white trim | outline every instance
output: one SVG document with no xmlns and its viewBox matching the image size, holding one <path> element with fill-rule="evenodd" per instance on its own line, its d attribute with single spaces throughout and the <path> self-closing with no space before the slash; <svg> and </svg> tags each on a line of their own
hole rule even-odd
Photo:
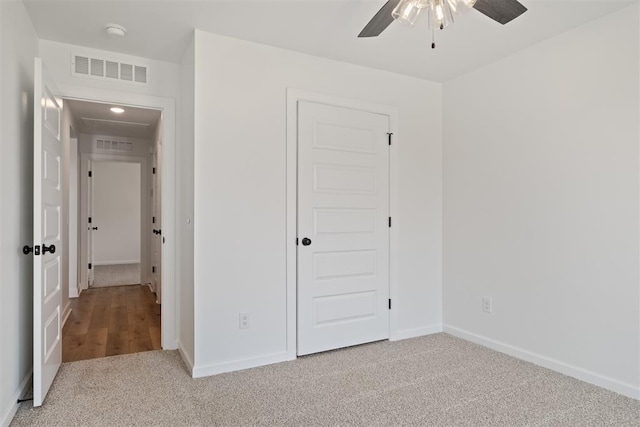
<svg viewBox="0 0 640 427">
<path fill-rule="evenodd" d="M 71 304 L 68 300 L 67 305 L 64 309 L 63 319 L 61 327 L 61 329 L 65 326 L 66 322 L 68 319 L 72 311 Z"/>
<path fill-rule="evenodd" d="M 501 342 L 452 326 L 444 325 L 444 332 L 457 337 L 509 355 L 580 380 L 621 394 L 631 398 L 640 400 L 640 387 L 617 380 L 552 358 Z"/>
<path fill-rule="evenodd" d="M 75 287 L 71 286 L 69 288 L 69 298 L 78 298 L 81 292 L 80 287 L 80 283 L 77 283 Z"/>
<path fill-rule="evenodd" d="M 637 318 L 639 328 L 640 330 L 640 310 L 638 310 L 638 320 Z M 640 291 L 638 294 L 638 306 L 640 306 Z M 638 203 L 639 212 L 640 212 L 640 196 L 639 194 Z M 639 260 L 638 267 L 640 271 L 640 253 L 639 255 L 638 262 Z M 639 185 L 640 183 L 640 174 L 638 174 L 637 178 L 638 180 Z M 640 356 L 637 361 L 639 365 L 639 372 L 640 370 Z M 640 162 L 640 150 L 638 151 L 639 155 L 639 156 L 637 160 Z M 636 340 L 640 341 L 640 335 L 636 337 Z M 639 243 L 640 241 L 640 233 L 637 236 Z M 639 291 L 640 289 L 640 282 L 639 280 L 638 285 Z M 638 15 L 640 15 L 640 9 L 638 9 Z M 639 142 L 639 149 L 640 147 L 640 139 Z M 640 92 L 638 95 L 640 96 Z M 640 277 L 640 273 L 639 276 L 637 277 Z M 640 231 L 640 227 L 639 230 Z"/>
<path fill-rule="evenodd" d="M 278 363 L 295 360 L 295 356 L 292 358 L 287 351 L 274 354 L 243 359 L 200 366 L 194 366 L 192 369 L 192 378 L 198 378 L 205 377 L 225 373 Z"/>
<path fill-rule="evenodd" d="M 27 392 L 32 380 L 33 373 L 32 369 L 25 377 L 21 383 L 18 389 L 11 398 L 8 406 L 3 410 L 2 414 L 2 418 L 0 421 L 0 425 L 3 427 L 8 427 L 13 419 L 17 411 L 19 404 L 16 402 Z"/>
<path fill-rule="evenodd" d="M 193 377 L 194 369 L 194 365 L 192 360 L 185 349 L 184 348 L 181 342 L 180 342 L 178 346 L 178 351 L 181 357 L 187 368 L 189 375 Z"/>
<path fill-rule="evenodd" d="M 118 260 L 116 261 L 97 262 L 95 260 L 93 263 L 94 266 L 120 265 L 125 264 L 140 264 L 142 260 Z"/>
<path fill-rule="evenodd" d="M 156 304 L 161 304 L 157 297 L 157 293 L 152 283 L 143 283 L 142 286 L 146 286 L 149 288 L 150 292 L 154 294 L 156 297 Z"/>
<path fill-rule="evenodd" d="M 161 323 L 162 349 L 178 349 L 177 333 L 179 329 L 178 295 L 176 280 L 176 265 L 175 246 L 178 239 L 176 223 L 176 211 L 179 207 L 175 203 L 176 193 L 176 132 L 177 128 L 176 101 L 171 98 L 162 97 L 73 85 L 65 85 L 60 88 L 60 96 L 67 99 L 74 99 L 93 102 L 112 103 L 124 106 L 158 109 L 162 111 L 162 133 L 163 141 L 162 172 L 163 193 L 161 210 L 163 222 L 162 227 L 164 242 L 162 246 L 162 273 L 163 281 L 162 304 L 163 312 Z"/>
<path fill-rule="evenodd" d="M 396 341 L 413 338 L 425 336 L 443 332 L 443 328 L 442 324 L 433 325 L 424 327 L 409 329 L 401 330 L 397 331 L 390 337 L 390 341 Z"/>
<path fill-rule="evenodd" d="M 389 132 L 393 133 L 393 142 L 390 153 L 390 180 L 389 184 L 390 200 L 389 213 L 394 219 L 393 226 L 390 230 L 389 247 L 389 267 L 390 271 L 389 288 L 389 295 L 392 300 L 397 301 L 398 291 L 398 249 L 399 221 L 395 219 L 399 217 L 399 194 L 398 141 L 398 121 L 399 113 L 396 107 L 345 98 L 326 95 L 310 91 L 291 88 L 287 88 L 286 145 L 286 298 L 286 324 L 287 328 L 286 353 L 289 361 L 297 357 L 297 327 L 296 323 L 297 303 L 297 262 L 296 253 L 297 221 L 297 105 L 299 101 L 308 101 L 345 108 L 349 108 L 389 116 Z M 398 310 L 391 309 L 389 323 L 389 337 L 397 335 L 398 315 Z"/>
<path fill-rule="evenodd" d="M 78 282 L 79 270 L 79 264 L 78 247 L 79 239 L 78 235 L 79 227 L 79 202 L 78 198 L 79 194 L 79 171 L 80 161 L 78 147 L 78 138 L 69 137 L 69 143 L 68 184 L 68 223 L 67 232 L 69 284 L 68 297 L 75 298 L 79 296 L 77 285 L 75 288 L 70 284 Z M 69 127 L 75 131 L 73 123 L 69 123 Z"/>
</svg>

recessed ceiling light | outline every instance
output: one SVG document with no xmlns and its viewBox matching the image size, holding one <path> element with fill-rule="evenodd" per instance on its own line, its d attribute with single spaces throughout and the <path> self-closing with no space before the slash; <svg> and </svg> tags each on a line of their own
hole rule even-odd
<svg viewBox="0 0 640 427">
<path fill-rule="evenodd" d="M 125 112 L 126 111 L 122 108 L 118 107 L 111 107 L 110 109 L 113 113 L 120 114 Z"/>
<path fill-rule="evenodd" d="M 118 24 L 117 24 L 110 23 L 105 25 L 105 29 L 108 35 L 114 37 L 124 37 L 126 33 L 126 28 Z"/>
</svg>

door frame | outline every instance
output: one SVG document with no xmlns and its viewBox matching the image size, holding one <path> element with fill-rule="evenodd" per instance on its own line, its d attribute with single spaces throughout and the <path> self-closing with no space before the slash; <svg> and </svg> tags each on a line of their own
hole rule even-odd
<svg viewBox="0 0 640 427">
<path fill-rule="evenodd" d="M 352 99 L 322 94 L 311 91 L 292 88 L 287 88 L 286 96 L 286 198 L 286 352 L 288 361 L 297 359 L 297 247 L 296 242 L 297 234 L 298 202 L 297 198 L 298 188 L 298 128 L 297 124 L 298 112 L 298 101 L 305 101 L 385 115 L 389 117 L 389 132 L 393 134 L 392 144 L 389 154 L 389 215 L 394 218 L 399 218 L 399 179 L 398 154 L 399 146 L 398 127 L 399 113 L 396 107 Z M 393 307 L 398 307 L 398 240 L 400 221 L 394 219 L 389 236 L 389 296 L 394 302 Z M 389 341 L 400 339 L 397 333 L 398 317 L 398 308 L 393 308 L 389 314 Z"/>
<path fill-rule="evenodd" d="M 177 208 L 175 191 L 176 185 L 176 101 L 170 98 L 113 90 L 106 90 L 93 87 L 70 85 L 59 85 L 60 92 L 57 96 L 66 99 L 100 103 L 109 103 L 133 107 L 160 110 L 162 114 L 163 149 L 166 154 L 162 159 L 162 166 L 161 170 L 163 186 L 163 195 L 161 209 L 163 222 L 162 227 L 162 234 L 165 241 L 162 248 L 161 261 L 163 269 L 163 277 L 161 331 L 161 345 L 164 350 L 173 350 L 178 349 L 178 302 L 176 286 L 176 261 L 175 250 L 178 237 L 175 221 Z"/>
<path fill-rule="evenodd" d="M 82 267 L 82 271 L 87 271 L 86 262 L 81 262 L 87 259 L 89 251 L 87 246 L 88 238 L 88 231 L 85 218 L 88 216 L 88 180 L 87 176 L 88 162 L 91 161 L 92 165 L 96 162 L 115 162 L 139 164 L 141 176 L 140 185 L 140 200 L 141 206 L 140 229 L 140 280 L 143 281 L 149 277 L 144 274 L 150 270 L 150 245 L 151 227 L 147 219 L 151 217 L 149 204 L 151 203 L 145 195 L 149 195 L 148 158 L 140 156 L 128 156 L 105 153 L 80 153 L 80 167 L 81 179 L 79 191 L 80 211 L 78 226 L 78 235 L 80 239 L 80 248 L 78 258 L 78 264 Z M 88 288 L 88 284 L 83 280 L 86 273 L 81 274 L 82 292 Z M 95 201 L 96 194 L 94 192 L 91 199 Z M 95 262 L 91 268 L 95 269 Z"/>
</svg>

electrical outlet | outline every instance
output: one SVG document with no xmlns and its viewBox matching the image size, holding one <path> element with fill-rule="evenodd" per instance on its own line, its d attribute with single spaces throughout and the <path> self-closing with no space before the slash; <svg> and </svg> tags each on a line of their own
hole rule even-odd
<svg viewBox="0 0 640 427">
<path fill-rule="evenodd" d="M 482 300 L 482 306 L 483 312 L 488 313 L 488 314 L 492 313 L 492 298 L 488 297 L 483 297 Z"/>
<path fill-rule="evenodd" d="M 248 313 L 240 313 L 239 316 L 239 328 L 242 329 L 248 329 L 250 325 L 250 317 Z"/>
</svg>

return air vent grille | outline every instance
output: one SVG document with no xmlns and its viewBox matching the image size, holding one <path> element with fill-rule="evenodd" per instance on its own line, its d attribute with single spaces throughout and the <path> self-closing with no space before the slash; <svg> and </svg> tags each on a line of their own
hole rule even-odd
<svg viewBox="0 0 640 427">
<path fill-rule="evenodd" d="M 133 151 L 133 146 L 132 142 L 112 140 L 113 139 L 96 139 L 96 149 L 101 150 L 114 151 L 129 152 Z"/>
<path fill-rule="evenodd" d="M 143 65 L 127 63 L 80 55 L 72 55 L 72 75 L 112 81 L 117 80 L 130 83 L 147 85 L 149 81 L 148 67 Z"/>
</svg>

